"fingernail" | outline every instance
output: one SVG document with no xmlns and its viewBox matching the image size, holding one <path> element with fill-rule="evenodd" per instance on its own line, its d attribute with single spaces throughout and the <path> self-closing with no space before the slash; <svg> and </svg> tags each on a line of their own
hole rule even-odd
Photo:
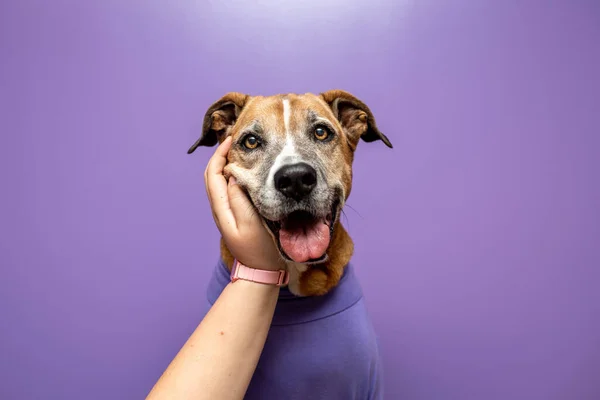
<svg viewBox="0 0 600 400">
<path fill-rule="evenodd" d="M 235 185 L 237 182 L 235 178 L 236 177 L 231 176 L 229 179 L 229 183 L 232 185 Z"/>
</svg>

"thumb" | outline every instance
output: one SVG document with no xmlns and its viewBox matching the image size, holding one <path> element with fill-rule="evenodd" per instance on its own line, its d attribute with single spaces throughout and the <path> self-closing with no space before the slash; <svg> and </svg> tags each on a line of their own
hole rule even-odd
<svg viewBox="0 0 600 400">
<path fill-rule="evenodd" d="M 236 221 L 238 228 L 243 224 L 247 224 L 258 218 L 257 217 L 257 213 L 253 205 L 244 191 L 237 183 L 235 178 L 231 176 L 228 183 L 228 194 L 230 206 L 232 212 Z"/>
</svg>

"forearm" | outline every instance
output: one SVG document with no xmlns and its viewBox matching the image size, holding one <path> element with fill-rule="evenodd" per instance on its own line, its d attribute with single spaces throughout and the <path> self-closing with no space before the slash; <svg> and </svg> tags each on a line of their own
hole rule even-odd
<svg viewBox="0 0 600 400">
<path fill-rule="evenodd" d="M 229 284 L 164 373 L 153 389 L 147 399 L 155 400 L 163 399 L 243 399 L 263 348 L 272 319 L 279 292 L 279 287 L 240 280 Z"/>
</svg>

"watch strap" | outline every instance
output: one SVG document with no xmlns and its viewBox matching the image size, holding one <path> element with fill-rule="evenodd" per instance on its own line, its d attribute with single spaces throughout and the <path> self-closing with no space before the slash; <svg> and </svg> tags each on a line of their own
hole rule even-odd
<svg viewBox="0 0 600 400">
<path fill-rule="evenodd" d="M 231 272 L 231 281 L 234 282 L 238 280 L 243 280 L 272 285 L 281 286 L 287 285 L 289 281 L 289 273 L 284 270 L 276 270 L 278 271 L 256 269 L 248 267 L 242 264 L 238 260 L 234 260 L 233 266 Z"/>
</svg>

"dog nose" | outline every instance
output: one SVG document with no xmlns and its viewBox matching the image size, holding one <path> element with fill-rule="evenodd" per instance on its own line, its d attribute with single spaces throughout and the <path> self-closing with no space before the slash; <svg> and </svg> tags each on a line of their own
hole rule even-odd
<svg viewBox="0 0 600 400">
<path fill-rule="evenodd" d="M 317 174 L 314 168 L 305 163 L 297 163 L 295 164 L 287 165 L 280 168 L 276 173 L 274 177 L 275 185 L 276 189 L 288 198 L 292 198 L 298 201 L 307 196 L 315 188 L 317 181 Z"/>
</svg>

